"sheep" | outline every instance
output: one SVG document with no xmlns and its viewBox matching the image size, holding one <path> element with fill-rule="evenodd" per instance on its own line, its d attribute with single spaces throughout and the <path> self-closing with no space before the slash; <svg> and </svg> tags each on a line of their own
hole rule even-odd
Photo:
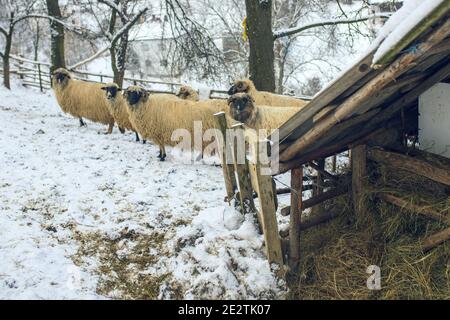
<svg viewBox="0 0 450 320">
<path fill-rule="evenodd" d="M 126 130 L 130 130 L 135 132 L 137 142 L 141 141 L 140 140 L 139 135 L 133 127 L 130 121 L 126 105 L 127 103 L 122 94 L 118 93 L 123 90 L 115 83 L 107 83 L 104 87 L 100 88 L 106 92 L 106 97 L 108 101 L 108 109 L 110 113 L 113 117 L 118 126 L 122 134 Z"/>
<path fill-rule="evenodd" d="M 52 86 L 57 100 L 63 112 L 67 113 L 77 118 L 79 118 L 81 126 L 85 125 L 83 118 L 96 122 L 109 125 L 107 134 L 111 134 L 115 123 L 113 116 L 110 113 L 108 109 L 108 102 L 101 90 L 100 89 L 106 84 L 96 83 L 91 83 L 73 79 L 69 72 L 65 69 L 61 68 L 53 72 Z"/>
<path fill-rule="evenodd" d="M 233 120 L 243 123 L 246 127 L 258 130 L 263 129 L 267 130 L 269 134 L 278 128 L 297 112 L 299 111 L 298 107 L 282 107 L 274 108 L 270 106 L 255 105 L 255 99 L 250 95 L 246 93 L 236 93 L 227 99 L 228 106 L 227 115 Z"/>
<path fill-rule="evenodd" d="M 192 88 L 186 85 L 182 85 L 184 86 L 181 86 L 177 94 L 176 93 L 177 97 L 178 97 L 185 100 L 195 101 L 199 101 L 200 100 L 199 97 L 198 92 Z"/>
<path fill-rule="evenodd" d="M 150 94 L 141 87 L 134 86 L 129 88 L 124 92 L 124 96 L 128 102 L 127 107 L 131 122 L 138 132 L 144 138 L 153 140 L 160 148 L 160 152 L 158 156 L 162 162 L 166 157 L 165 146 L 176 146 L 177 142 L 172 140 L 172 135 L 175 130 L 180 129 L 186 129 L 194 138 L 194 121 L 201 121 L 202 127 L 202 136 L 206 130 L 215 128 L 215 123 L 214 114 L 225 110 L 227 105 L 225 100 L 208 100 L 196 102 L 181 99 L 173 95 L 167 94 Z M 203 141 L 202 146 L 202 150 L 208 143 Z"/>
<path fill-rule="evenodd" d="M 236 80 L 230 88 L 228 92 L 230 96 L 237 93 L 247 93 L 251 95 L 254 99 L 257 105 L 261 105 L 275 107 L 294 107 L 301 108 L 305 106 L 308 102 L 303 100 L 288 96 L 281 95 L 275 94 L 268 92 L 262 91 L 258 91 L 255 87 L 254 83 L 248 79 L 243 79 L 239 80 Z"/>
</svg>

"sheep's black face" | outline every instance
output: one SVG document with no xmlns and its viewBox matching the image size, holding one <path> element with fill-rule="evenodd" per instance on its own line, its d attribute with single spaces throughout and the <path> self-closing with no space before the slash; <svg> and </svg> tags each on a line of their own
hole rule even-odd
<svg viewBox="0 0 450 320">
<path fill-rule="evenodd" d="M 125 97 L 127 100 L 130 106 L 133 106 L 139 103 L 145 96 L 145 92 L 141 90 L 131 90 L 126 92 Z"/>
<path fill-rule="evenodd" d="M 115 86 L 111 86 L 107 87 L 104 87 L 101 89 L 106 91 L 106 96 L 108 100 L 112 100 L 116 98 L 118 92 L 122 90 L 121 89 Z"/>
<path fill-rule="evenodd" d="M 62 85 L 66 83 L 70 78 L 70 76 L 68 74 L 60 72 L 55 72 L 53 76 L 56 81 L 57 84 Z"/>
<path fill-rule="evenodd" d="M 248 91 L 248 86 L 242 81 L 236 81 L 230 88 L 228 91 L 228 92 L 229 95 L 233 95 L 237 93 L 246 92 Z"/>
<path fill-rule="evenodd" d="M 254 106 L 252 97 L 247 94 L 239 93 L 231 96 L 228 100 L 229 110 L 231 115 L 234 120 L 244 123 L 250 118 L 254 110 Z"/>
</svg>

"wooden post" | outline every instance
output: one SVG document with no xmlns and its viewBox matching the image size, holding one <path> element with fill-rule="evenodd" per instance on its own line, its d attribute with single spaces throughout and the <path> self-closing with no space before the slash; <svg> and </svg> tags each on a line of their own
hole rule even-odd
<svg viewBox="0 0 450 320">
<path fill-rule="evenodd" d="M 225 184 L 227 194 L 226 199 L 227 202 L 230 203 L 232 199 L 236 197 L 237 186 L 236 181 L 235 173 L 233 164 L 228 163 L 228 157 L 232 151 L 230 149 L 230 141 L 227 140 L 227 131 L 228 127 L 225 112 L 221 112 L 214 115 L 216 120 L 216 128 L 220 131 L 222 135 L 222 139 L 216 137 L 216 141 L 223 143 L 219 147 L 221 154 L 222 162 L 222 166 Z"/>
<path fill-rule="evenodd" d="M 284 263 L 281 242 L 279 235 L 278 225 L 276 217 L 275 200 L 274 190 L 272 182 L 272 176 L 261 174 L 261 165 L 259 157 L 259 144 L 267 143 L 264 141 L 254 141 L 254 149 L 255 154 L 249 164 L 251 179 L 258 195 L 260 207 L 259 215 L 264 236 L 267 256 L 270 264 L 274 263 L 278 265 L 277 275 L 283 278 L 285 274 L 284 267 Z"/>
<path fill-rule="evenodd" d="M 246 146 L 245 141 L 244 128 L 243 124 L 238 124 L 233 126 L 235 135 L 234 136 L 238 141 L 233 141 L 233 156 L 234 168 L 237 175 L 237 180 L 239 188 L 239 195 L 241 208 L 243 214 L 254 212 L 256 212 L 256 210 L 253 199 L 253 193 L 251 180 L 249 171 L 248 162 L 246 156 Z M 244 147 L 244 150 L 241 150 L 244 155 L 243 159 L 239 159 L 238 154 L 239 156 L 238 149 L 240 147 Z M 244 146 L 239 146 L 239 141 L 244 142 Z M 245 163 L 239 163 L 240 161 Z"/>
<path fill-rule="evenodd" d="M 351 154 L 352 180 L 352 184 L 353 202 L 355 214 L 357 215 L 358 219 L 364 216 L 366 212 L 366 207 L 364 204 L 363 196 L 364 190 L 364 180 L 366 176 L 366 145 L 360 145 L 353 148 Z"/>
<path fill-rule="evenodd" d="M 335 173 L 336 173 L 337 167 L 337 155 L 333 155 L 332 158 L 332 172 Z"/>
<path fill-rule="evenodd" d="M 313 168 L 315 167 L 317 173 L 315 181 L 316 184 L 313 190 L 313 197 L 315 197 L 319 196 L 322 192 L 322 186 L 324 181 L 323 177 L 323 173 L 321 173 L 325 171 L 325 160 L 323 159 L 319 159 L 316 167 L 314 164 Z M 321 206 L 315 206 L 311 209 L 311 213 L 313 214 L 317 214 L 322 208 Z"/>
<path fill-rule="evenodd" d="M 289 266 L 293 273 L 297 273 L 299 268 L 300 250 L 300 231 L 301 225 L 302 203 L 303 170 L 303 167 L 291 170 L 291 206 L 290 223 L 289 232 L 290 236 L 289 251 Z"/>
</svg>

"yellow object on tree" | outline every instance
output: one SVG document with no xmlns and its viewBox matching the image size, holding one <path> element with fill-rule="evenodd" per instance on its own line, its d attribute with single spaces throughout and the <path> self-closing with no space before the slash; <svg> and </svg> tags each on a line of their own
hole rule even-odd
<svg viewBox="0 0 450 320">
<path fill-rule="evenodd" d="M 246 16 L 242 22 L 243 32 L 242 37 L 245 43 L 248 39 L 247 32 L 247 18 Z"/>
</svg>

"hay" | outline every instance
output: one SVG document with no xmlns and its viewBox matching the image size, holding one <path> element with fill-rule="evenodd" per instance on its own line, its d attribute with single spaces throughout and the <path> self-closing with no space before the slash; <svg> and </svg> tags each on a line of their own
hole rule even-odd
<svg viewBox="0 0 450 320">
<path fill-rule="evenodd" d="M 447 227 L 450 210 L 449 188 L 424 178 L 398 170 L 394 172 L 381 166 L 370 179 L 370 185 L 365 196 L 369 203 L 369 210 L 366 221 L 356 221 L 349 195 L 338 198 L 326 206 L 340 213 L 337 218 L 326 224 L 304 231 L 301 236 L 301 267 L 299 277 L 291 289 L 289 298 L 294 299 L 450 299 L 450 266 L 449 261 L 450 243 L 446 242 L 426 253 L 421 251 L 421 240 Z M 390 192 L 416 204 L 438 212 L 447 217 L 447 221 L 432 220 L 425 216 L 378 200 L 376 196 L 379 192 Z M 366 283 L 370 275 L 366 271 L 371 264 L 381 267 L 381 290 L 368 290 Z"/>
</svg>

